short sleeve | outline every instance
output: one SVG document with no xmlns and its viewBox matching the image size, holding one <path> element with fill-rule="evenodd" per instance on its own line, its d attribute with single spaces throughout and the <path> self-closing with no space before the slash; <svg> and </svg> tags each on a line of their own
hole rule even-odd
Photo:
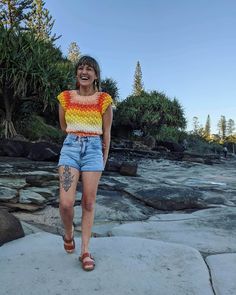
<svg viewBox="0 0 236 295">
<path fill-rule="evenodd" d="M 68 95 L 69 95 L 68 91 L 64 91 L 60 93 L 57 97 L 58 100 L 60 104 L 64 110 L 67 108 L 68 100 Z"/>
<path fill-rule="evenodd" d="M 102 108 L 102 114 L 104 114 L 107 109 L 109 105 L 113 103 L 113 101 L 110 95 L 106 93 L 103 93 Z"/>
</svg>

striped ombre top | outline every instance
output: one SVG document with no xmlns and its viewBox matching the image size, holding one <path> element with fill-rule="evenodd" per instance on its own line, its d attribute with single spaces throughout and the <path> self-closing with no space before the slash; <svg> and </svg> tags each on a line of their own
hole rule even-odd
<svg viewBox="0 0 236 295">
<path fill-rule="evenodd" d="M 64 91 L 60 93 L 57 97 L 61 105 L 65 112 L 65 120 L 67 125 L 66 132 L 69 133 L 74 133 L 82 136 L 101 135 L 102 133 L 102 116 L 105 112 L 108 107 L 112 102 L 112 99 L 110 95 L 104 92 L 97 92 L 90 96 L 80 96 L 75 89 L 70 91 Z"/>
</svg>

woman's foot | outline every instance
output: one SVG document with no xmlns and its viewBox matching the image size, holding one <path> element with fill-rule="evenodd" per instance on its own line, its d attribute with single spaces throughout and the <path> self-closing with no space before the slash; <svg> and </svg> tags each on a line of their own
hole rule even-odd
<svg viewBox="0 0 236 295">
<path fill-rule="evenodd" d="M 94 270 L 95 266 L 95 261 L 94 259 L 89 252 L 86 252 L 82 254 L 79 258 L 79 260 L 80 260 L 82 264 L 82 268 L 86 271 L 90 271 Z"/>
<path fill-rule="evenodd" d="M 70 254 L 74 252 L 75 248 L 74 232 L 74 227 L 73 227 L 70 235 L 69 236 L 69 237 L 66 235 L 63 236 L 64 246 L 65 251 Z"/>
</svg>

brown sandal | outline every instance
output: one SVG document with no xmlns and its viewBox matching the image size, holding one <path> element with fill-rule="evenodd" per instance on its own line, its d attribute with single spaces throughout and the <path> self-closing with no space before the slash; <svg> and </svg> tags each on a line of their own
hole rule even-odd
<svg viewBox="0 0 236 295">
<path fill-rule="evenodd" d="M 82 266 L 83 270 L 87 271 L 91 271 L 94 270 L 95 266 L 95 261 L 91 254 L 87 252 L 85 253 L 81 256 L 80 255 L 79 259 L 82 264 Z M 86 259 L 88 256 L 91 260 L 92 258 L 92 261 L 84 261 L 85 257 Z"/>
<path fill-rule="evenodd" d="M 70 239 L 66 239 L 64 234 L 64 237 L 63 235 L 64 247 L 65 251 L 70 254 L 74 252 L 75 248 L 74 232 L 74 227 L 73 225 L 72 232 L 72 238 Z"/>
<path fill-rule="evenodd" d="M 75 248 L 75 241 L 73 236 L 71 239 L 66 239 L 65 236 L 63 236 L 64 246 L 65 251 L 70 254 L 74 252 Z"/>
</svg>

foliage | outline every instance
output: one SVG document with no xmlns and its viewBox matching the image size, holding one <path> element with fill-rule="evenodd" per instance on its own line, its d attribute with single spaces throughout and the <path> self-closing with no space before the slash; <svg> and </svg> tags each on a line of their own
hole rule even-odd
<svg viewBox="0 0 236 295">
<path fill-rule="evenodd" d="M 5 28 L 12 29 L 16 27 L 22 26 L 22 22 L 23 24 L 29 17 L 30 13 L 30 9 L 32 9 L 32 1 L 34 0 L 0 0 L 0 25 L 3 25 Z"/>
<path fill-rule="evenodd" d="M 210 138 L 211 132 L 211 126 L 210 119 L 210 115 L 207 116 L 206 124 L 205 125 L 204 136 L 206 139 Z"/>
<path fill-rule="evenodd" d="M 71 61 L 74 66 L 75 66 L 79 59 L 81 54 L 80 51 L 80 49 L 76 42 L 71 42 L 69 46 L 67 58 Z"/>
<path fill-rule="evenodd" d="M 134 96 L 138 96 L 142 94 L 141 93 L 145 90 L 144 89 L 142 78 L 142 72 L 140 63 L 138 60 L 136 67 L 134 76 L 133 93 Z"/>
<path fill-rule="evenodd" d="M 53 20 L 48 10 L 44 7 L 45 3 L 44 1 L 40 0 L 33 0 L 32 6 L 28 16 L 26 20 L 26 27 L 32 31 L 34 31 L 35 35 L 40 39 L 46 40 L 49 41 L 49 40 L 53 42 L 59 38 L 61 37 L 59 35 L 58 38 L 55 34 L 51 37 L 52 31 L 52 29 L 54 25 L 55 20 Z"/>
<path fill-rule="evenodd" d="M 111 78 L 106 78 L 101 81 L 101 85 L 102 91 L 107 92 L 111 96 L 113 100 L 116 106 L 119 99 L 119 90 L 117 86 L 117 82 Z"/>
<path fill-rule="evenodd" d="M 158 132 L 155 137 L 158 141 L 169 141 L 178 143 L 183 142 L 184 138 L 188 137 L 187 136 L 187 134 L 185 131 L 177 129 L 176 127 L 168 127 L 165 125 L 163 125 Z"/>
<path fill-rule="evenodd" d="M 154 136 L 158 134 L 162 126 L 179 128 L 184 129 L 186 126 L 186 120 L 184 116 L 184 112 L 182 108 L 177 99 L 171 100 L 165 94 L 155 91 L 149 92 L 151 93 L 142 92 L 140 96 L 130 96 L 125 100 L 119 103 L 116 110 L 114 118 L 114 125 L 121 128 L 124 127 L 128 127 L 128 129 L 141 130 L 145 136 L 146 135 L 149 134 Z"/>
<path fill-rule="evenodd" d="M 188 146 L 188 150 L 194 152 L 205 154 L 210 153 L 216 153 L 220 154 L 222 150 L 222 146 L 219 143 L 212 141 L 211 142 L 206 140 L 202 137 L 198 135 L 192 133 L 192 134 L 190 133 L 187 138 Z"/>
<path fill-rule="evenodd" d="M 226 129 L 227 133 L 228 137 L 229 136 L 233 135 L 233 133 L 235 130 L 235 123 L 233 119 L 229 119 L 227 122 L 227 131 Z"/>
<path fill-rule="evenodd" d="M 200 125 L 198 117 L 194 116 L 193 119 L 193 134 L 201 136 L 203 133 L 203 127 Z"/>
<path fill-rule="evenodd" d="M 5 112 L 3 122 L 5 133 L 5 137 L 15 136 L 16 132 L 12 121 L 16 106 L 20 106 L 23 101 L 27 100 L 36 101 L 40 101 L 44 110 L 48 108 L 54 109 L 56 104 L 56 96 L 62 89 L 66 89 L 71 81 L 73 74 L 71 64 L 63 58 L 60 50 L 54 47 L 51 42 L 46 42 L 37 38 L 33 32 L 23 32 L 19 30 L 8 30 L 1 26 L 0 31 L 0 89 L 2 90 L 0 94 L 1 100 L 0 109 Z"/>
<path fill-rule="evenodd" d="M 37 115 L 33 114 L 34 115 L 28 116 L 20 120 L 17 125 L 17 131 L 25 137 L 31 140 L 47 139 L 51 139 L 55 142 L 60 143 L 64 137 L 64 133 L 59 129 L 47 124 L 43 118 Z"/>
<path fill-rule="evenodd" d="M 219 134 L 222 140 L 224 140 L 226 136 L 226 124 L 227 124 L 225 116 L 222 115 L 218 123 L 218 126 Z"/>
</svg>

